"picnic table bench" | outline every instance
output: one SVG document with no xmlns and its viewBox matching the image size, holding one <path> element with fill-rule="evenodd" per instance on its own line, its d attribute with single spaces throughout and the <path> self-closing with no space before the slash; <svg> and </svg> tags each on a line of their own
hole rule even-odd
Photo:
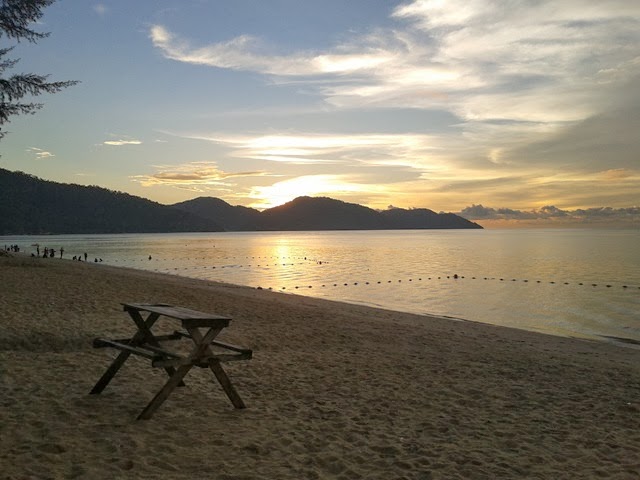
<svg viewBox="0 0 640 480">
<path fill-rule="evenodd" d="M 251 359 L 252 350 L 215 340 L 219 333 L 230 324 L 231 318 L 215 314 L 204 313 L 186 308 L 164 304 L 122 303 L 124 309 L 135 323 L 137 330 L 132 338 L 120 339 L 96 338 L 93 343 L 94 348 L 112 347 L 121 351 L 92 389 L 91 394 L 100 394 L 131 355 L 137 355 L 151 360 L 151 366 L 165 369 L 169 377 L 165 384 L 139 415 L 137 419 L 149 419 L 168 397 L 175 387 L 184 385 L 183 379 L 192 367 L 210 368 L 235 408 L 245 408 L 245 405 L 222 367 L 221 362 Z M 175 330 L 172 334 L 154 335 L 151 329 L 161 316 L 179 322 L 183 330 Z M 193 343 L 191 351 L 186 355 L 168 349 L 160 343 L 186 338 L 191 339 Z M 143 311 L 149 314 L 145 320 L 142 315 Z"/>
</svg>

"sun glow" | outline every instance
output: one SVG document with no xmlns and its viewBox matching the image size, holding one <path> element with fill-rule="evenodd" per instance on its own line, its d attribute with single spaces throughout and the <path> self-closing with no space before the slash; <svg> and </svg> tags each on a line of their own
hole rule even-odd
<svg viewBox="0 0 640 480">
<path fill-rule="evenodd" d="M 281 205 L 301 196 L 330 196 L 335 197 L 347 193 L 356 193 L 371 190 L 371 186 L 350 183 L 348 179 L 338 175 L 308 175 L 286 180 L 267 186 L 261 186 L 253 187 L 250 197 L 257 200 L 249 206 L 254 208 L 263 209 L 271 208 Z"/>
</svg>

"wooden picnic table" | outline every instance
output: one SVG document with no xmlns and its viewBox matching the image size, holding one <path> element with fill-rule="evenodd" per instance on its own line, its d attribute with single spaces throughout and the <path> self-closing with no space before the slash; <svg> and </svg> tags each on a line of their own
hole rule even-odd
<svg viewBox="0 0 640 480">
<path fill-rule="evenodd" d="M 163 368 L 170 378 L 139 415 L 137 419 L 149 419 L 168 397 L 176 386 L 183 385 L 183 377 L 195 366 L 212 369 L 211 370 L 236 409 L 246 407 L 220 363 L 227 361 L 251 359 L 252 350 L 214 340 L 218 335 L 231 321 L 230 317 L 196 311 L 187 308 L 163 304 L 123 303 L 124 308 L 135 324 L 138 331 L 130 338 L 113 340 L 96 337 L 93 344 L 95 348 L 112 347 L 121 351 L 92 389 L 91 394 L 101 393 L 132 353 L 150 359 L 153 367 Z M 151 329 L 161 316 L 180 323 L 182 330 L 175 330 L 172 334 L 154 335 Z M 166 349 L 161 343 L 186 338 L 191 339 L 193 343 L 191 351 L 186 355 Z M 147 318 L 143 318 L 142 313 L 148 313 Z"/>
</svg>

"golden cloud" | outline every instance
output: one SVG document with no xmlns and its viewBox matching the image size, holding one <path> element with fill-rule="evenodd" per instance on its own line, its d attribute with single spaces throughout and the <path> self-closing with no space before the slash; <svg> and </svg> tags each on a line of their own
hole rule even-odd
<svg viewBox="0 0 640 480">
<path fill-rule="evenodd" d="M 219 169 L 216 164 L 205 162 L 194 162 L 188 164 L 173 166 L 156 166 L 160 171 L 154 174 L 133 176 L 129 178 L 145 187 L 159 185 L 168 185 L 185 187 L 191 185 L 225 185 L 225 180 L 232 178 L 263 176 L 267 173 L 260 171 L 226 172 Z"/>
</svg>

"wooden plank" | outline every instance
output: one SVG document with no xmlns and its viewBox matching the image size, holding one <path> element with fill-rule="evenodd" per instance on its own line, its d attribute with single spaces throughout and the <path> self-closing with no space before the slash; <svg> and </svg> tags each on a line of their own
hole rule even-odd
<svg viewBox="0 0 640 480">
<path fill-rule="evenodd" d="M 162 356 L 164 356 L 172 358 L 181 358 L 181 355 L 158 347 L 146 344 L 144 344 L 139 347 L 149 350 L 158 354 Z"/>
<path fill-rule="evenodd" d="M 151 304 L 129 303 L 123 303 L 124 310 L 129 312 L 134 311 L 145 311 L 155 313 L 183 321 L 188 321 L 195 324 L 199 321 L 204 322 L 199 326 L 211 326 L 220 323 L 227 326 L 232 319 L 229 317 L 212 313 L 201 312 L 183 307 L 174 306 L 166 304 Z"/>
<path fill-rule="evenodd" d="M 246 354 L 241 353 L 237 354 L 216 354 L 214 358 L 221 362 L 248 360 L 252 358 L 251 356 L 251 352 L 250 352 Z"/>
<path fill-rule="evenodd" d="M 234 351 L 239 352 L 243 354 L 248 355 L 247 359 L 252 358 L 252 350 L 250 349 L 234 345 L 216 340 L 211 342 L 211 345 L 216 346 Z M 187 338 L 192 338 L 190 334 L 177 331 L 175 331 L 174 334 Z"/>
<path fill-rule="evenodd" d="M 204 368 L 208 367 L 210 361 L 215 360 L 221 362 L 247 360 L 251 358 L 251 354 L 233 353 L 235 354 L 215 354 L 211 356 L 206 356 L 199 358 L 188 358 L 184 357 L 168 358 L 157 358 L 152 361 L 152 366 L 165 368 L 168 367 L 177 367 L 183 365 L 192 365 Z"/>
<path fill-rule="evenodd" d="M 211 342 L 211 345 L 219 346 L 220 347 L 234 351 L 244 354 L 248 354 L 250 359 L 252 354 L 252 350 L 234 345 L 215 340 Z"/>
<path fill-rule="evenodd" d="M 107 339 L 100 338 L 96 338 L 93 343 L 94 347 L 98 345 L 100 347 L 110 347 L 114 348 L 151 359 L 157 358 L 157 355 L 149 350 L 145 350 L 142 345 L 138 347 L 114 341 Z"/>
<path fill-rule="evenodd" d="M 218 354 L 214 356 L 221 362 L 233 361 L 248 360 L 252 359 L 252 353 L 250 350 L 248 353 L 228 354 Z"/>
<path fill-rule="evenodd" d="M 177 340 L 181 339 L 184 335 L 179 334 L 176 330 L 174 333 L 163 335 L 154 335 L 154 339 L 159 342 Z M 111 339 L 114 341 L 121 343 L 130 343 L 132 339 L 130 338 L 122 338 L 120 339 Z"/>
<path fill-rule="evenodd" d="M 185 329 L 196 328 L 217 328 L 221 329 L 229 326 L 231 319 L 222 317 L 222 318 L 209 319 L 205 318 L 181 318 L 180 320 L 182 325 Z"/>
<path fill-rule="evenodd" d="M 245 354 L 249 354 L 250 359 L 253 352 L 253 350 L 228 343 L 219 341 L 220 340 L 215 340 L 211 342 L 211 345 L 214 345 L 218 347 L 224 348 Z M 176 334 L 174 335 L 179 335 L 186 338 L 192 338 L 190 334 L 182 332 L 176 331 L 172 333 Z"/>
</svg>

